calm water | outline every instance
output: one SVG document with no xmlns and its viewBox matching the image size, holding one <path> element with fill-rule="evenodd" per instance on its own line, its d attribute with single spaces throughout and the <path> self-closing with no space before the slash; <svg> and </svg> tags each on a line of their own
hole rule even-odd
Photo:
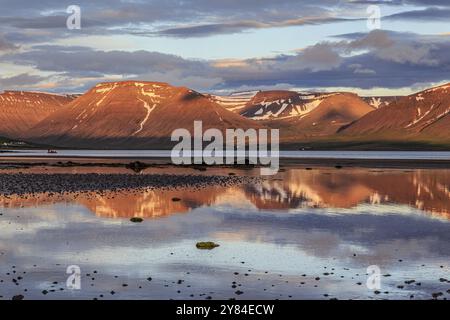
<svg viewBox="0 0 450 320">
<path fill-rule="evenodd" d="M 440 151 L 280 151 L 280 156 L 284 158 L 308 158 L 343 159 L 361 159 L 410 160 L 450 160 L 450 152 Z M 0 153 L 0 157 L 65 157 L 100 157 L 123 158 L 128 158 L 132 157 L 137 158 L 170 157 L 171 152 L 167 150 L 58 150 L 58 154 L 48 154 L 47 150 L 21 150 L 13 152 L 4 152 Z"/>
<path fill-rule="evenodd" d="M 383 170 L 330 168 L 313 170 L 290 169 L 260 183 L 230 187 L 212 187 L 201 190 L 183 189 L 168 191 L 155 190 L 114 193 L 88 193 L 56 195 L 36 194 L 24 197 L 0 197 L 0 295 L 4 300 L 21 293 L 27 298 L 52 299 L 122 299 L 126 298 L 197 299 L 259 298 L 264 299 L 430 299 L 433 293 L 443 293 L 438 299 L 449 298 L 450 224 L 450 170 Z M 78 264 L 82 273 L 81 290 L 67 290 L 66 285 L 66 267 Z M 381 288 L 376 292 L 366 286 L 367 268 L 376 264 L 381 270 Z M 197 250 L 195 245 L 198 241 L 214 241 L 221 246 L 211 251 Z M 54 170 L 92 171 L 101 170 L 115 170 L 119 173 L 126 169 L 88 169 L 46 168 L 50 174 Z M 144 223 L 134 224 L 128 219 L 136 216 L 144 218 Z M 232 170 L 237 174 L 253 174 L 249 171 Z M 153 173 L 156 169 L 150 169 L 140 174 Z M 171 201 L 175 196 L 182 201 Z"/>
</svg>

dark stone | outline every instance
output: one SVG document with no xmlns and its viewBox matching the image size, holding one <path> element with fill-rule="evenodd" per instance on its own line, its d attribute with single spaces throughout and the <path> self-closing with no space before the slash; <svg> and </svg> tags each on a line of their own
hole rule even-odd
<svg viewBox="0 0 450 320">
<path fill-rule="evenodd" d="M 199 242 L 196 244 L 196 248 L 202 250 L 211 250 L 219 246 L 220 245 L 213 242 L 209 241 L 210 242 Z"/>
<path fill-rule="evenodd" d="M 436 299 L 444 294 L 442 292 L 438 292 L 436 293 L 432 293 L 432 297 L 435 299 Z"/>
</svg>

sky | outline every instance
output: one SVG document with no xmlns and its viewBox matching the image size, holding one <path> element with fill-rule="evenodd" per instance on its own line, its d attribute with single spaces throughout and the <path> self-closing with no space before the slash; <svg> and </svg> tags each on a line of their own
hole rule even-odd
<svg viewBox="0 0 450 320">
<path fill-rule="evenodd" d="M 280 89 L 334 91 L 339 90 L 353 91 L 363 95 L 403 95 L 450 81 L 450 1 L 446 0 L 302 0 L 107 0 L 1 0 L 0 23 L 0 90 L 26 90 L 68 93 L 81 93 L 100 82 L 129 80 L 160 81 L 201 91 L 226 94 L 235 91 Z M 78 17 L 68 7 L 76 5 L 81 11 Z M 75 27 L 78 20 L 81 28 L 68 28 L 68 24 Z"/>
</svg>

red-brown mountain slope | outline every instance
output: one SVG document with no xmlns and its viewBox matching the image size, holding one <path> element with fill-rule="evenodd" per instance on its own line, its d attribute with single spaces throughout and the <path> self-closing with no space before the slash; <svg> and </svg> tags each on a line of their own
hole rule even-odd
<svg viewBox="0 0 450 320">
<path fill-rule="evenodd" d="M 32 129 L 28 140 L 63 147 L 104 148 L 148 148 L 158 146 L 167 146 L 173 130 L 180 128 L 185 128 L 192 132 L 194 120 L 203 120 L 203 129 L 216 128 L 223 131 L 228 128 L 247 128 L 260 126 L 252 121 L 230 111 L 209 100 L 206 96 L 184 87 L 174 87 L 166 83 L 126 81 L 128 82 L 101 83 L 74 101 L 45 119 Z"/>
<path fill-rule="evenodd" d="M 293 91 L 280 91 L 262 91 L 257 93 L 246 105 L 240 112 L 241 115 L 256 120 L 270 120 L 291 118 L 302 117 L 314 110 L 321 102 L 333 94 L 327 93 L 300 93 Z"/>
<path fill-rule="evenodd" d="M 6 91 L 0 95 L 0 136 L 16 139 L 20 139 L 27 135 L 28 130 L 42 120 L 63 106 L 69 103 L 73 100 L 73 96 L 58 95 L 35 92 L 11 91 Z"/>
<path fill-rule="evenodd" d="M 341 132 L 342 135 L 363 136 L 368 138 L 387 139 L 395 140 L 404 138 L 425 139 L 433 139 L 438 137 L 450 139 L 450 84 L 445 85 L 433 88 L 402 98 L 388 106 L 380 108 L 373 112 L 363 117 Z"/>
<path fill-rule="evenodd" d="M 284 137 L 289 140 L 303 140 L 307 138 L 330 136 L 336 133 L 341 128 L 353 122 L 374 110 L 374 108 L 370 106 L 355 94 L 347 93 L 336 93 L 325 96 L 326 98 L 321 99 L 319 104 L 311 111 L 301 116 L 287 118 L 271 122 L 270 126 L 274 127 L 278 126 L 286 128 Z"/>
</svg>

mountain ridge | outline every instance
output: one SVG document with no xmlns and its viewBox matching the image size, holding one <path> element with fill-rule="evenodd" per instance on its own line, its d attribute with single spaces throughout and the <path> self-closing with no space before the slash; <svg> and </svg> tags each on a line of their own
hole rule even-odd
<svg viewBox="0 0 450 320">
<path fill-rule="evenodd" d="M 106 147 L 132 147 L 143 148 L 158 144 L 171 143 L 170 138 L 172 131 L 179 128 L 185 128 L 191 131 L 195 120 L 202 120 L 204 124 L 204 129 L 217 128 L 223 131 L 229 128 L 245 128 L 258 127 L 252 121 L 223 108 L 212 102 L 205 96 L 195 91 L 185 87 L 175 87 L 166 83 L 158 82 L 128 81 L 122 82 L 100 83 L 83 95 L 51 115 L 32 128 L 27 138 L 31 141 L 38 141 L 61 147 L 74 146 L 84 148 L 99 144 Z"/>
<path fill-rule="evenodd" d="M 185 128 L 192 132 L 193 121 L 203 120 L 203 129 L 217 128 L 223 132 L 228 128 L 255 128 L 280 129 L 281 143 L 292 148 L 307 146 L 313 148 L 336 148 L 349 146 L 387 148 L 416 144 L 426 146 L 450 145 L 450 83 L 426 89 L 405 97 L 362 97 L 350 92 L 300 92 L 285 90 L 259 91 L 247 91 L 225 96 L 203 94 L 189 88 L 173 86 L 165 82 L 149 81 L 100 82 L 82 95 L 60 95 L 41 92 L 7 91 L 0 95 L 0 106 L 11 111 L 0 113 L 4 120 L 0 125 L 0 136 L 42 145 L 71 148 L 119 148 L 141 149 L 158 147 L 167 148 L 171 146 L 170 135 L 174 129 Z M 28 110 L 31 114 L 30 119 L 21 114 L 19 110 Z M 10 120 L 12 114 L 22 121 Z"/>
</svg>

